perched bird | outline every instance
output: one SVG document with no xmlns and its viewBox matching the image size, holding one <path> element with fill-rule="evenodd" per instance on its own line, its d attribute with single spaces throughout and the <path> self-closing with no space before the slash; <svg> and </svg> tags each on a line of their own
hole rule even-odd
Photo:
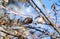
<svg viewBox="0 0 60 39">
<path fill-rule="evenodd" d="M 30 2 L 30 0 L 25 0 L 28 2 Z"/>
<path fill-rule="evenodd" d="M 20 26 L 21 24 L 21 20 L 19 18 L 17 21 L 17 26 Z"/>
<path fill-rule="evenodd" d="M 31 18 L 24 18 L 26 19 L 22 22 L 25 24 L 28 24 L 32 23 L 33 19 Z"/>
<path fill-rule="evenodd" d="M 52 4 L 51 8 L 54 12 L 55 8 L 55 4 Z"/>
<path fill-rule="evenodd" d="M 18 2 L 26 2 L 26 0 L 18 0 Z"/>
<path fill-rule="evenodd" d="M 5 25 L 7 22 L 4 18 L 3 20 L 2 18 L 1 25 Z"/>
<path fill-rule="evenodd" d="M 45 23 L 45 20 L 41 17 L 37 17 L 39 18 L 36 18 L 35 22 L 36 20 L 36 23 Z"/>
<path fill-rule="evenodd" d="M 14 25 L 14 21 L 12 20 L 10 20 L 9 25 L 12 26 Z"/>
<path fill-rule="evenodd" d="M 18 18 L 17 23 L 20 23 L 22 21 L 19 19 Z"/>
</svg>

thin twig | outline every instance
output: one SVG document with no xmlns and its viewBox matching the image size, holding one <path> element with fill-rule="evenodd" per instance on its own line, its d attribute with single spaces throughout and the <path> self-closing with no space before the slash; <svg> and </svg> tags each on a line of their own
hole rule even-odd
<svg viewBox="0 0 60 39">
<path fill-rule="evenodd" d="M 34 2 L 35 1 L 31 0 L 35 6 L 39 9 L 40 13 L 39 11 L 40 15 L 42 14 L 44 18 L 46 18 L 50 23 L 55 30 L 60 34 L 60 30 L 59 32 L 58 28 L 56 28 L 54 22 L 53 24 L 52 20 L 47 17 L 46 16 L 41 10 Z M 28 3 L 38 12 L 29 1 Z"/>
</svg>

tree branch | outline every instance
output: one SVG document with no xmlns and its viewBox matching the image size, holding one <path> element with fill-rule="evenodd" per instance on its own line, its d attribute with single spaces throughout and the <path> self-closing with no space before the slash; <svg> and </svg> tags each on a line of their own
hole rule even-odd
<svg viewBox="0 0 60 39">
<path fill-rule="evenodd" d="M 53 22 L 50 18 L 47 18 L 49 17 L 45 15 L 41 10 L 34 2 L 35 1 L 31 0 L 36 7 L 37 7 L 40 12 L 37 11 L 32 4 L 28 1 L 28 2 L 39 14 L 44 18 L 48 20 L 48 21 L 52 26 L 59 34 L 60 36 L 60 30 L 59 32 L 58 28 L 56 28 L 55 24 Z"/>
</svg>

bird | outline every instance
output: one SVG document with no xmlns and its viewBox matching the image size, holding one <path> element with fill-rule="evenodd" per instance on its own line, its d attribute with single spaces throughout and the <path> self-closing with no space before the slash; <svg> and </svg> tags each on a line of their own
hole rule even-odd
<svg viewBox="0 0 60 39">
<path fill-rule="evenodd" d="M 18 0 L 18 2 L 30 2 L 30 0 Z"/>
<path fill-rule="evenodd" d="M 1 25 L 3 25 L 7 24 L 7 22 L 4 18 L 3 20 L 2 18 Z"/>
<path fill-rule="evenodd" d="M 20 23 L 22 21 L 19 19 L 18 18 L 17 23 Z"/>
<path fill-rule="evenodd" d="M 30 0 L 25 0 L 28 2 L 30 2 Z"/>
<path fill-rule="evenodd" d="M 37 19 L 36 17 L 36 22 L 38 23 L 42 23 L 40 24 L 45 23 L 45 20 L 42 18 L 44 17 L 38 17 Z"/>
<path fill-rule="evenodd" d="M 26 2 L 26 0 L 18 0 L 18 2 Z"/>
<path fill-rule="evenodd" d="M 20 18 L 19 20 L 18 18 L 17 23 L 16 25 L 19 26 L 22 24 Z"/>
<path fill-rule="evenodd" d="M 11 19 L 9 23 L 10 27 L 14 25 L 14 21 L 12 20 Z"/>
<path fill-rule="evenodd" d="M 55 8 L 55 4 L 52 4 L 51 8 L 54 12 Z"/>
<path fill-rule="evenodd" d="M 31 18 L 25 18 L 23 22 L 24 24 L 28 24 L 32 23 L 33 19 Z"/>
</svg>

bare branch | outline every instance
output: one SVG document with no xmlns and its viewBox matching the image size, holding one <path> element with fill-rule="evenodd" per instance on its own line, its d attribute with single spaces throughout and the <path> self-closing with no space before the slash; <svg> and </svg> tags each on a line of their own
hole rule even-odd
<svg viewBox="0 0 60 39">
<path fill-rule="evenodd" d="M 24 28 L 28 28 L 33 29 L 37 31 L 41 32 L 46 35 L 51 36 L 53 39 L 52 35 L 53 36 L 53 34 L 51 34 L 47 31 L 46 30 L 46 29 L 39 27 L 39 28 L 43 29 L 43 31 L 39 29 L 38 28 L 38 27 L 27 26 Z M 60 36 L 56 36 L 54 35 L 56 38 L 60 38 Z M 45 31 L 46 31 L 46 32 L 45 33 Z"/>
<path fill-rule="evenodd" d="M 18 37 L 17 35 L 11 34 L 6 31 L 0 30 L 2 32 L 9 35 L 13 36 Z"/>
<path fill-rule="evenodd" d="M 57 6 L 60 6 L 59 4 L 55 3 Z"/>
<path fill-rule="evenodd" d="M 30 2 L 28 2 L 39 14 L 40 15 L 44 18 L 47 19 L 54 29 L 60 34 L 60 30 L 59 32 L 58 28 L 56 28 L 56 27 L 52 20 L 47 17 L 46 16 L 41 10 L 34 2 L 35 1 L 31 0 L 35 6 L 39 9 L 40 12 L 38 12 Z"/>
</svg>

